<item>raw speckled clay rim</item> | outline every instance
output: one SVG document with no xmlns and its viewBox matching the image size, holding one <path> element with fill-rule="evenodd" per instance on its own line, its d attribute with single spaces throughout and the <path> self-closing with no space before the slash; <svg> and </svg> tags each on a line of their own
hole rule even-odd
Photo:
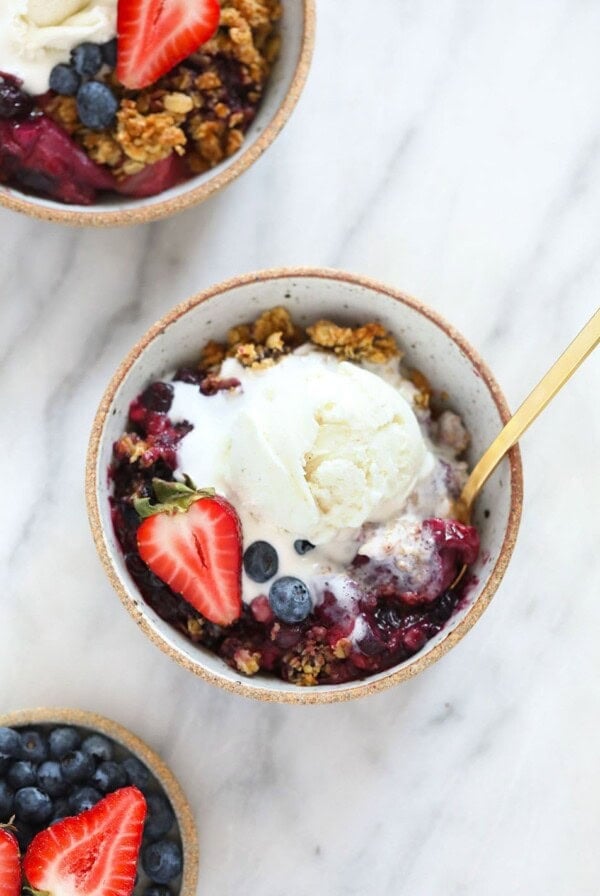
<svg viewBox="0 0 600 896">
<path fill-rule="evenodd" d="M 299 99 L 305 85 L 310 67 L 314 46 L 316 21 L 315 0 L 302 0 L 304 9 L 303 35 L 299 60 L 290 87 L 274 116 L 260 136 L 243 151 L 234 162 L 212 178 L 174 198 L 163 200 L 137 208 L 123 208 L 113 211 L 101 210 L 84 213 L 68 208 L 49 208 L 39 204 L 31 197 L 10 195 L 0 192 L 0 205 L 41 220 L 75 226 L 120 226 L 147 223 L 175 214 L 204 201 L 228 185 L 258 160 L 273 142 L 288 121 Z"/>
<path fill-rule="evenodd" d="M 481 594 L 462 620 L 442 641 L 426 654 L 374 681 L 366 681 L 351 688 L 324 692 L 314 688 L 299 688 L 292 692 L 247 685 L 241 681 L 229 681 L 207 670 L 200 660 L 194 662 L 164 641 L 151 627 L 144 615 L 133 611 L 130 598 L 113 565 L 101 523 L 98 495 L 97 465 L 103 428 L 115 395 L 133 365 L 150 343 L 171 324 L 196 306 L 218 295 L 243 285 L 281 279 L 317 278 L 340 281 L 370 289 L 390 297 L 412 308 L 438 326 L 467 356 L 490 392 L 503 422 L 507 423 L 511 415 L 506 401 L 489 368 L 461 334 L 445 321 L 439 314 L 412 297 L 372 279 L 330 269 L 299 268 L 270 270 L 239 276 L 212 287 L 175 307 L 153 326 L 129 353 L 113 377 L 103 397 L 93 424 L 88 451 L 86 471 L 86 494 L 89 519 L 96 547 L 109 579 L 125 607 L 152 642 L 179 664 L 208 681 L 234 693 L 266 701 L 305 704 L 342 702 L 382 691 L 415 676 L 438 660 L 465 636 L 488 606 L 504 575 L 515 545 L 520 521 L 523 496 L 522 466 L 518 446 L 509 451 L 511 506 L 505 536 L 498 559 Z"/>
<path fill-rule="evenodd" d="M 184 863 L 181 885 L 178 896 L 195 896 L 197 887 L 199 860 L 199 853 L 197 829 L 191 809 L 183 791 L 173 774 L 158 754 L 139 738 L 127 729 L 114 721 L 97 714 L 77 709 L 51 708 L 32 708 L 0 715 L 0 726 L 18 726 L 52 724 L 65 724 L 77 727 L 89 728 L 102 733 L 117 742 L 143 761 L 166 791 L 175 813 L 179 827 L 183 847 Z"/>
</svg>

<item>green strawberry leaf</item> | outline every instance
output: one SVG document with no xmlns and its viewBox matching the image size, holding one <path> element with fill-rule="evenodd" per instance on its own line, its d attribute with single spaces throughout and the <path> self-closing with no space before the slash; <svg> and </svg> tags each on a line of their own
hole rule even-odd
<svg viewBox="0 0 600 896">
<path fill-rule="evenodd" d="M 183 482 L 177 481 L 170 482 L 156 478 L 152 479 L 152 484 L 155 497 L 155 501 L 148 497 L 134 499 L 133 505 L 140 518 L 144 519 L 160 513 L 173 513 L 180 512 L 185 513 L 193 503 L 203 498 L 215 496 L 216 492 L 213 488 L 197 489 L 189 476 L 185 475 Z"/>
</svg>

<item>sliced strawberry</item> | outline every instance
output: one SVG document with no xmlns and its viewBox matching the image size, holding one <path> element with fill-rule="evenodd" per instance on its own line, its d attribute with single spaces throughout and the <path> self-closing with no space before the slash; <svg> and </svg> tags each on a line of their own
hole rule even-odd
<svg viewBox="0 0 600 896">
<path fill-rule="evenodd" d="M 16 838 L 12 832 L 3 827 L 0 831 L 0 896 L 20 896 L 21 890 L 21 878 L 20 855 L 18 843 Z"/>
<path fill-rule="evenodd" d="M 23 861 L 23 869 L 30 887 L 53 896 L 131 896 L 135 885 L 138 856 L 141 844 L 146 813 L 146 799 L 136 787 L 126 787 L 110 794 L 90 809 L 77 816 L 67 818 L 35 836 L 30 845 Z"/>
<path fill-rule="evenodd" d="M 219 24 L 221 8 L 218 0 L 118 0 L 118 17 L 117 21 L 118 45 L 117 78 L 129 89 L 139 89 L 150 85 L 184 59 L 193 53 L 214 34 Z"/>
<path fill-rule="evenodd" d="M 242 537 L 239 519 L 235 510 L 225 499 L 198 491 L 182 483 L 170 483 L 154 480 L 153 485 L 160 504 L 150 504 L 147 499 L 135 503 L 139 514 L 147 516 L 138 528 L 137 539 L 139 554 L 148 567 L 175 592 L 180 595 L 207 619 L 221 626 L 229 626 L 240 617 L 242 608 L 241 593 Z"/>
</svg>

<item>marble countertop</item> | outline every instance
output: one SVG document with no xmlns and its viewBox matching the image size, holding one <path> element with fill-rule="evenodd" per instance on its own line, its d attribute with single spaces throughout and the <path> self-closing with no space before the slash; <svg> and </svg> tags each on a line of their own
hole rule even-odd
<svg viewBox="0 0 600 896">
<path fill-rule="evenodd" d="M 186 788 L 198 818 L 202 853 L 199 893 L 304 896 L 315 892 L 363 896 L 596 896 L 600 891 L 600 687 L 600 654 L 594 640 L 600 629 L 598 356 L 589 360 L 522 442 L 526 491 L 522 528 L 511 568 L 490 608 L 468 637 L 436 666 L 395 690 L 347 705 L 298 708 L 254 703 L 218 690 L 192 677 L 151 646 L 121 608 L 102 572 L 87 526 L 83 493 L 84 456 L 91 419 L 108 378 L 130 345 L 175 302 L 225 277 L 253 269 L 284 265 L 336 266 L 380 278 L 423 299 L 448 317 L 487 358 L 514 408 L 596 308 L 600 291 L 600 5 L 580 0 L 449 2 L 321 0 L 316 58 L 305 96 L 283 135 L 256 166 L 223 194 L 169 221 L 128 230 L 75 231 L 0 212 L 2 462 L 0 638 L 0 711 L 35 705 L 73 705 L 104 713 L 129 726 L 163 754 Z"/>
</svg>

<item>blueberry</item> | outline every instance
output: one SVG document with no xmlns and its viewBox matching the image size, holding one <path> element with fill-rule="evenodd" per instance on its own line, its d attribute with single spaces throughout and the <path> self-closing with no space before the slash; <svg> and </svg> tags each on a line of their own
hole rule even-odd
<svg viewBox="0 0 600 896">
<path fill-rule="evenodd" d="M 127 784 L 127 776 L 125 770 L 117 763 L 111 761 L 107 761 L 100 764 L 92 776 L 91 781 L 92 785 L 104 794 L 108 793 L 123 787 Z"/>
<path fill-rule="evenodd" d="M 165 836 L 170 830 L 175 820 L 174 812 L 168 800 L 161 793 L 151 793 L 147 795 L 147 817 L 144 830 L 145 836 L 150 840 L 157 840 Z"/>
<path fill-rule="evenodd" d="M 74 789 L 68 798 L 68 805 L 71 815 L 77 815 L 91 808 L 102 799 L 102 794 L 94 788 L 89 786 L 86 786 Z"/>
<path fill-rule="evenodd" d="M 37 770 L 37 783 L 39 788 L 50 796 L 55 797 L 61 796 L 66 791 L 66 785 L 62 773 L 61 767 L 58 761 L 50 760 L 41 764 Z"/>
<path fill-rule="evenodd" d="M 299 539 L 294 542 L 294 549 L 299 555 L 303 555 L 314 549 L 315 545 L 307 540 Z"/>
<path fill-rule="evenodd" d="M 26 823 L 37 824 L 44 824 L 52 817 L 53 811 L 53 806 L 52 801 L 48 795 L 44 793 L 36 787 L 25 787 L 16 792 L 14 802 L 15 813 L 18 820 Z"/>
<path fill-rule="evenodd" d="M 46 741 L 39 732 L 33 730 L 29 730 L 22 733 L 21 737 L 20 752 L 20 757 L 25 760 L 38 764 L 42 762 L 47 758 L 48 752 Z"/>
<path fill-rule="evenodd" d="M 68 752 L 61 760 L 61 767 L 63 776 L 66 781 L 70 783 L 78 783 L 87 780 L 93 773 L 95 769 L 95 764 L 93 758 L 79 750 Z"/>
<path fill-rule="evenodd" d="M 141 397 L 141 401 L 145 408 L 152 411 L 164 413 L 168 413 L 171 407 L 174 395 L 174 390 L 172 384 L 161 382 L 155 382 L 146 388 Z"/>
<path fill-rule="evenodd" d="M 142 896 L 171 896 L 171 891 L 167 886 L 155 884 L 147 887 L 144 891 Z"/>
<path fill-rule="evenodd" d="M 103 44 L 100 47 L 104 64 L 105 64 L 111 68 L 115 68 L 117 61 L 117 39 L 115 38 Z"/>
<path fill-rule="evenodd" d="M 11 764 L 13 760 L 12 757 L 0 752 L 0 775 L 4 775 Z"/>
<path fill-rule="evenodd" d="M 118 107 L 118 101 L 108 86 L 96 81 L 89 81 L 81 86 L 77 94 L 77 109 L 80 121 L 87 127 L 93 130 L 102 130 L 108 127 L 113 123 Z"/>
<path fill-rule="evenodd" d="M 73 96 L 76 94 L 81 82 L 80 76 L 71 65 L 63 64 L 58 64 L 51 70 L 49 82 L 50 89 L 63 96 Z"/>
<path fill-rule="evenodd" d="M 4 74 L 0 76 L 0 119 L 19 119 L 27 117 L 33 109 L 34 103 L 34 98 L 20 89 L 20 81 L 9 75 Z"/>
<path fill-rule="evenodd" d="M 0 753 L 12 757 L 17 758 L 20 753 L 20 748 L 21 740 L 18 732 L 10 728 L 0 727 Z"/>
<path fill-rule="evenodd" d="M 50 732 L 49 739 L 50 753 L 53 759 L 60 760 L 68 753 L 78 749 L 80 742 L 80 737 L 76 729 L 69 727 L 59 727 Z"/>
<path fill-rule="evenodd" d="M 129 784 L 138 788 L 143 791 L 146 789 L 149 783 L 149 773 L 146 767 L 135 757 L 129 757 L 123 761 L 122 766 L 125 771 L 127 778 Z"/>
<path fill-rule="evenodd" d="M 269 596 L 269 601 L 274 614 L 281 620 L 290 624 L 301 622 L 308 617 L 312 610 L 312 603 L 310 593 L 306 585 L 299 579 L 292 577 L 282 577 L 274 582 L 270 589 Z"/>
<path fill-rule="evenodd" d="M 277 552 L 270 544 L 264 541 L 256 541 L 249 546 L 244 553 L 243 559 L 244 567 L 247 575 L 254 581 L 259 583 L 263 583 L 274 577 L 277 573 L 279 564 Z"/>
<path fill-rule="evenodd" d="M 83 741 L 81 748 L 83 752 L 100 762 L 105 762 L 113 759 L 113 744 L 106 738 L 97 734 L 92 734 Z"/>
<path fill-rule="evenodd" d="M 17 839 L 21 853 L 23 855 L 26 851 L 37 831 L 33 828 L 20 823 L 15 835 Z"/>
<path fill-rule="evenodd" d="M 54 801 L 54 810 L 52 820 L 53 824 L 71 815 L 72 814 L 69 807 L 68 801 L 65 797 Z"/>
<path fill-rule="evenodd" d="M 177 877 L 182 871 L 183 863 L 181 849 L 176 842 L 162 840 L 145 846 L 142 856 L 142 866 L 149 878 L 156 883 L 165 884 Z"/>
<path fill-rule="evenodd" d="M 81 75 L 90 77 L 95 75 L 101 69 L 103 62 L 102 48 L 98 45 L 90 42 L 84 42 L 72 50 L 71 55 L 72 63 L 77 73 Z"/>
<path fill-rule="evenodd" d="M 14 763 L 9 770 L 6 777 L 8 784 L 15 790 L 26 787 L 32 786 L 37 783 L 37 775 L 36 766 L 31 762 L 22 760 Z"/>
<path fill-rule="evenodd" d="M 9 820 L 13 813 L 14 795 L 13 791 L 6 781 L 0 781 L 0 824 L 6 824 Z"/>
</svg>

